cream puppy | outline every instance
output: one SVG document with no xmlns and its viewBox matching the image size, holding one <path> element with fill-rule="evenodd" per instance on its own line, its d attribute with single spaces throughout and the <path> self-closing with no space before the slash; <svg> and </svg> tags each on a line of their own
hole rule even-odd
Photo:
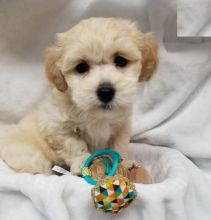
<svg viewBox="0 0 211 220">
<path fill-rule="evenodd" d="M 52 83 L 52 88 L 50 92 L 40 104 L 27 116 L 16 125 L 12 125 L 0 139 L 0 156 L 8 166 L 18 172 L 25 172 L 51 174 L 51 169 L 54 164 L 61 165 L 66 165 L 70 167 L 73 174 L 80 174 L 83 163 L 89 153 L 102 148 L 108 147 L 117 151 L 121 154 L 124 159 L 126 164 L 132 165 L 127 162 L 127 148 L 130 138 L 131 111 L 136 93 L 137 85 L 138 81 L 149 80 L 157 65 L 157 47 L 151 35 L 152 34 L 144 34 L 137 29 L 134 23 L 126 20 L 113 18 L 91 18 L 82 21 L 67 32 L 58 34 L 55 45 L 47 50 L 46 55 L 46 73 L 48 80 Z"/>
</svg>

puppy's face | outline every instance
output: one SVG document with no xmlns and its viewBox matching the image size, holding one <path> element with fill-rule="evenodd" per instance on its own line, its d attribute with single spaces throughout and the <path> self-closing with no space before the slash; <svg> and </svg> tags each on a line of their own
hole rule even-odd
<svg viewBox="0 0 211 220">
<path fill-rule="evenodd" d="M 51 48 L 47 51 L 46 72 L 49 80 L 62 92 L 67 92 L 74 103 L 81 109 L 86 111 L 103 112 L 119 111 L 128 107 L 132 104 L 135 94 L 137 86 L 137 82 L 143 80 L 148 80 L 151 76 L 155 69 L 157 64 L 157 48 L 150 34 L 144 34 L 138 31 L 134 24 L 124 20 L 111 18 L 91 18 L 81 22 L 70 30 L 64 33 L 58 35 L 57 45 Z"/>
</svg>

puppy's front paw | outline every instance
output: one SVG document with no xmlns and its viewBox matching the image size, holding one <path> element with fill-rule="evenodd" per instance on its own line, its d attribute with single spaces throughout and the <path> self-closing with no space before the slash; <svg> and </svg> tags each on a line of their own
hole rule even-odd
<svg viewBox="0 0 211 220">
<path fill-rule="evenodd" d="M 89 153 L 86 153 L 81 156 L 76 158 L 73 162 L 71 166 L 71 174 L 73 175 L 82 176 L 82 169 L 84 165 L 84 163 L 86 160 L 90 155 Z"/>
<path fill-rule="evenodd" d="M 71 167 L 71 173 L 72 175 L 81 176 L 82 174 L 83 163 L 77 162 L 78 163 L 73 163 L 73 165 Z"/>
</svg>

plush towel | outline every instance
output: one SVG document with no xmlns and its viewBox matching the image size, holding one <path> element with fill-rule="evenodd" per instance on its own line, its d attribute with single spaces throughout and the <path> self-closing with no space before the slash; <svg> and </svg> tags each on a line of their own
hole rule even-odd
<svg viewBox="0 0 211 220">
<path fill-rule="evenodd" d="M 211 8 L 211 1 L 209 0 L 199 0 L 201 1 L 195 0 L 178 0 L 177 11 L 178 17 L 177 15 L 178 21 L 177 25 L 178 31 L 178 36 L 183 37 L 192 37 L 196 36 L 207 37 L 211 37 L 211 12 L 210 14 Z"/>
<path fill-rule="evenodd" d="M 211 104 L 211 39 L 191 38 L 185 39 L 177 38 L 176 0 L 150 0 L 146 1 L 134 0 L 127 1 L 117 0 L 71 0 L 50 0 L 42 1 L 22 0 L 10 1 L 2 0 L 0 4 L 0 92 L 0 111 L 1 129 L 11 123 L 16 122 L 28 112 L 42 97 L 45 92 L 47 83 L 44 76 L 42 58 L 43 50 L 53 42 L 55 33 L 64 31 L 80 20 L 92 16 L 115 16 L 133 19 L 144 32 L 149 31 L 154 32 L 160 48 L 159 52 L 160 64 L 156 73 L 149 83 L 141 83 L 134 108 L 133 119 L 133 141 L 138 143 L 129 145 L 130 158 L 136 160 L 147 168 L 153 178 L 154 183 L 149 185 L 137 184 L 138 197 L 131 206 L 124 210 L 118 215 L 105 214 L 96 211 L 92 203 L 90 193 L 91 187 L 81 178 L 68 175 L 62 177 L 25 174 L 17 174 L 12 171 L 1 161 L 0 168 L 0 220 L 35 219 L 60 219 L 64 220 L 69 219 L 125 219 L 162 220 L 166 219 L 177 220 L 196 220 L 200 219 L 207 220 L 211 218 L 211 211 L 210 207 L 211 195 L 210 189 L 211 183 L 211 116 L 210 112 Z"/>
</svg>

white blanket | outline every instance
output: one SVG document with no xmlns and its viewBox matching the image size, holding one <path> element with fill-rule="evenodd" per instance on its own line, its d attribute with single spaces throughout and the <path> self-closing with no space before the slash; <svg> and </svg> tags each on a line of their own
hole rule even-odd
<svg viewBox="0 0 211 220">
<path fill-rule="evenodd" d="M 178 31 L 178 36 L 183 37 L 192 37 L 196 36 L 207 37 L 211 37 L 211 1 L 209 0 L 178 0 L 177 3 L 177 17 L 178 21 L 177 25 Z"/>
<path fill-rule="evenodd" d="M 211 116 L 210 112 L 211 104 L 211 41 L 207 39 L 177 39 L 176 0 L 150 0 L 146 1 L 134 0 L 127 1 L 117 0 L 71 0 L 50 0 L 42 1 L 22 0 L 10 1 L 2 0 L 0 4 L 0 91 L 0 118 L 3 129 L 6 124 L 16 122 L 31 109 L 34 104 L 39 101 L 46 89 L 46 84 L 43 73 L 42 52 L 52 41 L 56 32 L 62 32 L 81 19 L 92 16 L 119 16 L 136 20 L 143 31 L 154 31 L 160 46 L 160 65 L 158 71 L 149 83 L 141 84 L 134 110 L 133 123 L 133 140 L 140 143 L 130 145 L 130 156 L 145 166 L 153 176 L 154 184 L 149 185 L 137 184 L 138 197 L 131 206 L 115 216 L 96 212 L 90 197 L 90 186 L 80 178 L 71 176 L 55 176 L 47 177 L 42 175 L 16 174 L 10 170 L 1 161 L 0 168 L 0 220 L 36 219 L 60 219 L 64 220 L 69 219 L 117 219 L 170 220 L 197 219 L 207 220 L 211 218 L 210 202 L 211 198 Z"/>
</svg>

